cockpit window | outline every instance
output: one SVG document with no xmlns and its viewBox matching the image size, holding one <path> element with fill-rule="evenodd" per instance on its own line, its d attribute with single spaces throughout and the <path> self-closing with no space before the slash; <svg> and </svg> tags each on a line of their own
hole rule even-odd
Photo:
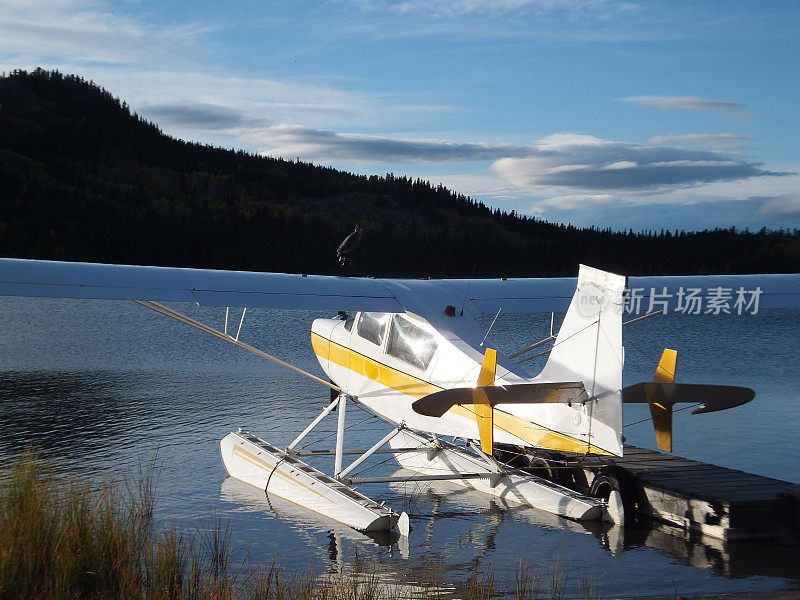
<svg viewBox="0 0 800 600">
<path fill-rule="evenodd" d="M 361 312 L 358 320 L 357 331 L 359 336 L 379 346 L 383 344 L 387 324 L 389 320 L 389 314 L 385 313 L 377 313 Z"/>
<path fill-rule="evenodd" d="M 392 319 L 386 353 L 421 369 L 426 370 L 437 348 L 437 344 L 432 334 L 417 326 L 399 314 L 395 314 Z"/>
</svg>

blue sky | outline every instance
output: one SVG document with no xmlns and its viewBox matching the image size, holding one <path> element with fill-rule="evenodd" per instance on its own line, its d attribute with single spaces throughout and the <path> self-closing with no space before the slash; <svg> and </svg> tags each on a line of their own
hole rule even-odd
<svg viewBox="0 0 800 600">
<path fill-rule="evenodd" d="M 442 184 L 496 207 L 559 222 L 615 228 L 800 227 L 800 2 L 736 2 L 619 2 L 612 0 L 409 0 L 389 3 L 381 0 L 190 2 L 138 0 L 107 2 L 96 0 L 1 0 L 0 5 L 0 70 L 41 66 L 81 75 L 109 89 L 168 133 L 181 138 L 328 165 L 359 173 L 409 175 Z"/>
</svg>

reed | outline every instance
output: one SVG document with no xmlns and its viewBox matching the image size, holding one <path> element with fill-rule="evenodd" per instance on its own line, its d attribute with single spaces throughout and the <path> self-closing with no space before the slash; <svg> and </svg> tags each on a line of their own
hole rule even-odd
<svg viewBox="0 0 800 600">
<path fill-rule="evenodd" d="M 73 477 L 57 475 L 53 465 L 33 451 L 27 451 L 0 469 L 0 599 L 77 600 L 392 600 L 400 598 L 486 600 L 501 597 L 529 600 L 536 598 L 562 598 L 566 570 L 557 562 L 546 590 L 541 575 L 520 564 L 515 590 L 498 590 L 491 570 L 482 574 L 476 569 L 467 581 L 455 584 L 435 581 L 409 586 L 402 582 L 391 583 L 383 577 L 378 564 L 356 557 L 344 572 L 319 576 L 312 571 L 289 576 L 277 560 L 251 568 L 232 564 L 231 531 L 217 519 L 206 531 L 189 536 L 174 528 L 155 532 L 153 511 L 156 501 L 154 460 L 140 467 L 138 474 L 122 487 L 106 481 L 93 484 Z M 586 598 L 598 598 L 596 585 L 585 586 Z"/>
</svg>

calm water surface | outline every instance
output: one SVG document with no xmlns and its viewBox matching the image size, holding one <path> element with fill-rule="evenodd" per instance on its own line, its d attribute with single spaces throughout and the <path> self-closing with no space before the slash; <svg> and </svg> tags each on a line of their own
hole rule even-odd
<svg viewBox="0 0 800 600">
<path fill-rule="evenodd" d="M 231 429 L 241 425 L 279 446 L 287 444 L 330 399 L 327 389 L 129 302 L 0 298 L 0 457 L 5 459 L 31 444 L 57 460 L 61 468 L 91 476 L 125 477 L 153 454 L 159 463 L 157 518 L 161 524 L 202 531 L 221 519 L 229 524 L 237 559 L 251 562 L 278 558 L 289 570 L 325 572 L 348 568 L 357 554 L 377 560 L 387 579 L 409 584 L 434 580 L 466 581 L 472 573 L 493 571 L 500 588 L 512 588 L 520 564 L 550 572 L 559 565 L 566 570 L 569 596 L 581 597 L 581 585 L 590 580 L 604 596 L 706 593 L 800 587 L 800 553 L 771 545 L 727 545 L 711 540 L 687 541 L 666 527 L 595 530 L 527 508 L 515 507 L 450 484 L 361 486 L 365 493 L 411 515 L 412 529 L 408 545 L 384 544 L 226 477 L 217 443 Z M 800 476 L 797 436 L 800 431 L 800 382 L 795 351 L 800 345 L 800 310 L 772 310 L 749 316 L 663 316 L 625 327 L 626 384 L 650 379 L 664 345 L 679 350 L 678 381 L 747 385 L 758 392 L 754 402 L 727 412 L 707 415 L 676 414 L 675 450 L 678 454 L 798 483 Z M 327 314 L 298 311 L 248 311 L 241 339 L 322 376 L 309 344 L 310 319 Z M 509 353 L 549 334 L 549 315 L 501 315 L 486 342 Z M 388 431 L 380 420 L 360 410 L 348 410 L 350 447 L 364 447 Z M 625 407 L 625 434 L 630 444 L 655 447 L 646 406 Z M 188 305 L 174 307 L 221 329 L 225 312 Z M 308 437 L 319 447 L 333 447 L 335 416 Z M 392 474 L 398 464 L 382 455 L 365 465 L 364 474 Z M 333 459 L 316 464 L 329 470 Z"/>
</svg>

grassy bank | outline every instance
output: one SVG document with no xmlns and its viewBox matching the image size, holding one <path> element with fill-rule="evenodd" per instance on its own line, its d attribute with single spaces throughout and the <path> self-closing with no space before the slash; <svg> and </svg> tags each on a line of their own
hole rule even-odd
<svg viewBox="0 0 800 600">
<path fill-rule="evenodd" d="M 310 571 L 302 575 L 290 575 L 275 561 L 248 570 L 231 564 L 231 536 L 226 526 L 218 525 L 202 536 L 188 535 L 175 528 L 156 530 L 154 523 L 155 494 L 153 468 L 144 468 L 126 485 L 114 485 L 107 481 L 98 484 L 56 474 L 51 464 L 29 451 L 0 470 L 0 599 L 161 599 L 366 600 L 413 598 L 442 598 L 487 599 L 500 596 L 522 599 L 555 599 L 564 597 L 565 569 L 557 564 L 545 577 L 532 568 L 521 567 L 513 590 L 497 590 L 492 573 L 476 573 L 465 582 L 388 583 L 380 574 L 379 565 L 355 561 L 344 574 L 318 576 Z M 597 585 L 580 581 L 584 598 L 598 598 Z"/>
</svg>

